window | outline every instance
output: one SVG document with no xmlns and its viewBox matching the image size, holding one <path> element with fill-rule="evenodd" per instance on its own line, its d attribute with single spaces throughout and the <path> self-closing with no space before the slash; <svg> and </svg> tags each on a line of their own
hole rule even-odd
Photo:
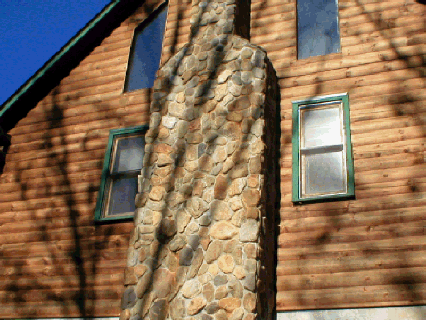
<svg viewBox="0 0 426 320">
<path fill-rule="evenodd" d="M 337 0 L 297 0 L 297 14 L 298 36 L 298 58 L 303 59 L 308 57 L 340 52 L 340 37 L 338 17 L 338 5 Z"/>
<path fill-rule="evenodd" d="M 348 199 L 354 197 L 354 173 L 350 135 L 349 102 L 347 94 L 318 97 L 307 100 L 293 102 L 293 202 L 316 201 L 323 199 Z"/>
<path fill-rule="evenodd" d="M 164 8 L 158 10 L 158 12 L 154 17 L 147 21 L 142 22 L 135 30 L 132 47 L 129 59 L 129 63 L 126 78 L 125 88 L 124 91 L 126 92 L 144 88 L 151 88 L 154 82 L 157 70 L 159 66 L 162 48 L 162 44 L 167 14 L 167 6 L 162 7 Z"/>
<path fill-rule="evenodd" d="M 138 177 L 142 168 L 145 143 L 144 134 L 146 132 L 147 126 L 141 127 L 110 130 L 110 134 L 105 157 L 95 216 L 96 221 L 103 221 L 132 218 L 135 210 L 135 199 L 138 189 Z"/>
</svg>

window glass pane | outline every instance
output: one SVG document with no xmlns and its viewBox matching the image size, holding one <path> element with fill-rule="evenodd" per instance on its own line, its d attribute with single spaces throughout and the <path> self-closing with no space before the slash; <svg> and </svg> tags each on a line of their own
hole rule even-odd
<svg viewBox="0 0 426 320">
<path fill-rule="evenodd" d="M 137 191 L 137 177 L 119 177 L 121 178 L 111 179 L 110 188 L 109 201 L 107 211 L 107 215 L 117 215 L 129 213 L 133 213 L 135 209 L 135 199 Z"/>
<path fill-rule="evenodd" d="M 144 147 L 145 145 L 144 140 L 144 136 L 135 136 L 131 137 L 127 137 L 119 138 L 116 141 L 115 158 L 112 172 L 122 172 L 134 170 L 141 170 L 143 163 Z"/>
<path fill-rule="evenodd" d="M 152 22 L 147 25 L 144 24 L 138 27 L 135 31 L 133 46 L 129 64 L 126 87 L 125 91 L 130 91 L 139 89 L 152 87 L 155 79 L 156 72 L 159 66 L 161 54 L 163 37 L 167 15 L 167 7 L 165 7 Z"/>
<path fill-rule="evenodd" d="M 311 196 L 316 194 L 333 193 L 346 193 L 346 171 L 344 157 L 344 152 L 337 152 L 318 154 L 302 155 L 302 197 L 307 196 Z"/>
<path fill-rule="evenodd" d="M 298 36 L 298 58 L 301 59 L 312 56 L 323 55 L 331 53 L 335 53 L 340 51 L 340 39 L 338 21 L 338 9 L 337 0 L 297 0 Z"/>
<path fill-rule="evenodd" d="M 330 145 L 342 144 L 343 142 L 340 112 L 340 106 L 335 106 L 324 108 L 313 108 L 301 109 L 301 148 L 311 148 Z"/>
</svg>

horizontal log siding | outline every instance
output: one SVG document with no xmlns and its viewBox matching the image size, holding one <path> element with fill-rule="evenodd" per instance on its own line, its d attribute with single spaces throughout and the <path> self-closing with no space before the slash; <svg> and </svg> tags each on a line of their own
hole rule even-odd
<svg viewBox="0 0 426 320">
<path fill-rule="evenodd" d="M 426 300 L 426 241 L 425 237 L 426 179 L 425 154 L 426 114 L 423 61 L 426 38 L 424 31 L 424 6 L 413 1 L 377 1 L 371 0 L 339 1 L 339 11 L 342 52 L 297 61 L 296 1 L 252 0 L 252 18 L 251 41 L 265 48 L 277 72 L 281 96 L 281 208 L 277 274 L 277 310 L 341 308 L 425 304 Z M 355 168 L 356 200 L 294 206 L 291 201 L 292 153 L 291 145 L 292 123 L 291 101 L 316 96 L 349 92 L 352 139 Z"/>
<path fill-rule="evenodd" d="M 297 42 L 295 1 L 269 0 L 252 0 L 251 42 L 265 48 L 277 72 L 281 93 L 281 215 L 277 275 L 277 310 L 425 304 L 425 249 L 424 224 L 426 177 L 424 162 L 425 110 L 422 66 L 426 39 L 423 27 L 423 6 L 410 1 L 341 0 L 339 9 L 342 53 L 297 60 Z M 1 317 L 41 317 L 118 316 L 128 237 L 132 223 L 93 226 L 93 217 L 105 147 L 110 129 L 145 124 L 149 121 L 150 90 L 144 89 L 122 94 L 133 29 L 147 16 L 142 6 L 108 37 L 11 131 L 12 141 L 4 172 L 0 177 L 0 289 Z M 356 200 L 351 201 L 295 206 L 291 203 L 291 101 L 315 95 L 326 95 L 349 91 L 353 148 L 355 162 Z M 162 64 L 189 40 L 190 1 L 170 1 L 162 58 Z M 84 304 L 75 303 L 84 292 Z M 147 4 L 162 2 L 155 0 Z"/>
<path fill-rule="evenodd" d="M 157 7 L 163 0 L 148 1 L 117 28 L 97 47 L 48 95 L 11 131 L 12 143 L 7 156 L 6 165 L 0 179 L 0 318 L 67 317 L 103 317 L 119 315 L 129 234 L 133 227 L 133 222 L 94 226 L 94 212 L 109 129 L 148 124 L 151 89 L 143 89 L 123 94 L 128 58 L 134 30 L 146 17 L 150 5 Z M 162 64 L 188 40 L 189 32 L 190 4 L 170 1 L 169 11 L 162 57 Z"/>
</svg>

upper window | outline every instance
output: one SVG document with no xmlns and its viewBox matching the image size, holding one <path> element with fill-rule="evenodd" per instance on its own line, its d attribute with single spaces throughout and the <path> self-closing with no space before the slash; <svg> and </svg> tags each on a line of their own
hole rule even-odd
<svg viewBox="0 0 426 320">
<path fill-rule="evenodd" d="M 157 71 L 159 66 L 162 48 L 162 44 L 167 14 L 167 6 L 165 6 L 157 12 L 157 14 L 147 21 L 142 22 L 135 30 L 132 47 L 129 59 L 129 63 L 126 77 L 125 92 L 131 91 L 144 88 L 151 88 L 153 85 Z"/>
<path fill-rule="evenodd" d="M 99 221 L 123 219 L 126 218 L 132 218 L 135 210 L 135 198 L 138 191 L 138 177 L 142 168 L 145 144 L 144 135 L 146 127 L 141 127 L 110 130 L 109 140 L 106 152 L 96 210 L 95 219 Z"/>
<path fill-rule="evenodd" d="M 340 36 L 338 18 L 338 5 L 337 0 L 297 0 L 297 13 L 298 35 L 298 58 L 303 59 L 308 57 L 340 52 Z"/>
<path fill-rule="evenodd" d="M 293 201 L 299 202 L 310 201 L 332 198 L 354 198 L 354 175 L 350 135 L 349 102 L 347 94 L 342 94 L 293 102 Z"/>
</svg>

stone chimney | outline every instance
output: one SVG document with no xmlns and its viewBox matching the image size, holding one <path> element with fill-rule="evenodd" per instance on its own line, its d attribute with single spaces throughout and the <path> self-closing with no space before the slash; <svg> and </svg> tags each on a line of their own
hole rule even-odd
<svg viewBox="0 0 426 320">
<path fill-rule="evenodd" d="M 222 0 L 193 0 L 192 35 L 190 42 L 160 68 L 154 87 L 150 124 L 147 134 L 143 169 L 139 178 L 139 193 L 136 198 L 135 227 L 130 240 L 125 277 L 125 290 L 123 295 L 121 319 L 204 319 L 270 319 L 274 311 L 275 299 L 275 203 L 279 203 L 278 163 L 279 115 L 276 109 L 276 82 L 273 70 L 263 50 L 242 37 L 248 37 L 249 19 L 242 20 L 238 15 L 249 16 L 250 6 L 243 8 L 240 4 L 248 1 Z M 243 20 L 248 26 L 238 25 Z"/>
</svg>

